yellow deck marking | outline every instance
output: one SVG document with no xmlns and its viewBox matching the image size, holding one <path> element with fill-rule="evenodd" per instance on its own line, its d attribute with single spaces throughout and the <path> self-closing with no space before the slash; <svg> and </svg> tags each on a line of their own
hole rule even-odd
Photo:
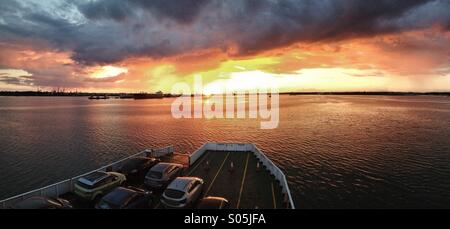
<svg viewBox="0 0 450 229">
<path fill-rule="evenodd" d="M 230 153 L 231 152 L 228 152 L 221 165 L 219 169 L 215 175 L 215 176 L 212 181 L 207 190 L 205 193 L 205 197 L 208 194 L 214 183 L 217 177 L 221 171 Z"/>
<path fill-rule="evenodd" d="M 192 170 L 191 169 L 187 175 L 188 176 L 189 176 L 197 169 L 199 165 L 203 163 L 203 162 L 208 156 L 209 155 L 204 155 L 203 157 Z"/>
<path fill-rule="evenodd" d="M 248 153 L 247 155 L 245 167 L 243 176 L 240 189 L 237 205 L 237 207 L 235 208 L 239 209 L 240 203 L 241 198 L 244 186 L 245 180 L 248 164 L 250 154 Z"/>
<path fill-rule="evenodd" d="M 272 181 L 271 186 L 272 191 L 273 203 L 274 209 L 277 209 L 276 200 L 274 188 L 273 182 Z"/>
</svg>

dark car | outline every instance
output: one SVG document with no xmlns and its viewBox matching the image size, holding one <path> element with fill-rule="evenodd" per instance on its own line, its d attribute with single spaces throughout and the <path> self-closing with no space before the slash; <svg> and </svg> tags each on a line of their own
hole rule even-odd
<svg viewBox="0 0 450 229">
<path fill-rule="evenodd" d="M 145 177 L 144 183 L 148 188 L 156 190 L 162 190 L 176 178 L 183 175 L 183 169 L 184 169 L 183 165 L 174 163 L 163 163 L 161 162 L 156 165 L 149 170 Z"/>
<path fill-rule="evenodd" d="M 199 209 L 229 209 L 230 207 L 229 201 L 227 199 L 220 197 L 206 197 L 201 200 L 200 201 L 197 207 Z"/>
<path fill-rule="evenodd" d="M 139 180 L 144 177 L 148 170 L 152 168 L 152 167 L 160 162 L 160 160 L 154 158 L 146 157 L 136 157 L 127 160 L 123 164 L 118 171 L 126 176 L 128 180 L 136 181 Z"/>
<path fill-rule="evenodd" d="M 70 202 L 64 199 L 60 198 L 51 198 L 43 196 L 36 196 L 24 200 L 11 207 L 14 209 L 72 209 L 73 207 Z"/>
<path fill-rule="evenodd" d="M 111 192 L 104 196 L 95 207 L 97 209 L 139 209 L 148 208 L 153 205 L 154 197 L 151 192 L 141 189 L 133 187 L 118 187 Z"/>
</svg>

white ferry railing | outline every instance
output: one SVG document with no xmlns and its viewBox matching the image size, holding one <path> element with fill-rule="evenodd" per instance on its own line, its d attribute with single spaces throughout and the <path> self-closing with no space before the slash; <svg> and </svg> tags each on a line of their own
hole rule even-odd
<svg viewBox="0 0 450 229">
<path fill-rule="evenodd" d="M 267 158 L 267 156 L 263 153 L 254 145 L 252 146 L 254 147 L 252 151 L 255 155 L 271 173 L 279 181 L 282 188 L 282 191 L 286 198 L 290 208 L 295 209 L 295 207 L 286 177 L 285 175 L 279 167 L 274 164 L 271 160 Z"/>
<path fill-rule="evenodd" d="M 211 143 L 207 143 L 205 144 L 197 150 L 191 154 L 189 156 L 189 166 L 191 166 L 208 150 L 206 149 L 210 147 L 206 146 Z"/>
<path fill-rule="evenodd" d="M 38 196 L 57 197 L 66 193 L 72 192 L 75 182 L 80 178 L 90 174 L 94 172 L 101 171 L 114 171 L 118 169 L 125 161 L 131 158 L 142 156 L 152 156 L 156 155 L 158 157 L 173 153 L 175 148 L 172 146 L 159 149 L 152 149 L 143 151 L 125 158 L 97 169 L 75 177 L 41 188 L 37 189 L 18 195 L 8 198 L 4 200 L 0 201 L 0 208 L 4 209 L 14 205 L 16 203 L 23 200 L 34 196 Z"/>
<path fill-rule="evenodd" d="M 206 151 L 225 151 L 252 152 L 275 178 L 280 184 L 285 199 L 284 202 L 286 202 L 288 206 L 286 207 L 294 209 L 295 207 L 289 187 L 285 176 L 281 169 L 274 164 L 266 155 L 253 144 L 245 143 L 207 143 L 190 155 L 189 160 L 189 165 L 193 165 Z"/>
<path fill-rule="evenodd" d="M 148 156 L 155 157 L 161 157 L 165 156 L 174 152 L 174 148 L 173 146 L 169 146 L 169 147 L 158 149 L 153 149 L 147 150 L 148 154 Z"/>
</svg>

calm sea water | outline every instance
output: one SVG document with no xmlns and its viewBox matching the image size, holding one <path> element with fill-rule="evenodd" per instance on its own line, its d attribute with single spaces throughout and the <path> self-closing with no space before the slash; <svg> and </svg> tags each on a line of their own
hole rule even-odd
<svg viewBox="0 0 450 229">
<path fill-rule="evenodd" d="M 450 97 L 328 96 L 281 96 L 279 128 L 272 130 L 259 130 L 259 120 L 211 120 L 173 119 L 170 112 L 171 99 L 134 101 L 122 100 L 90 101 L 86 98 L 0 97 L 0 199 L 69 178 L 147 148 L 174 145 L 178 152 L 190 153 L 207 141 L 244 142 L 254 142 L 286 173 L 297 208 L 407 208 L 450 207 Z"/>
</svg>

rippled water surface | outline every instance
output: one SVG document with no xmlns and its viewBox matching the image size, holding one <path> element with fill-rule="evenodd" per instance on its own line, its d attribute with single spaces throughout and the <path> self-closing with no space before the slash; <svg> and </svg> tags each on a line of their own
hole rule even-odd
<svg viewBox="0 0 450 229">
<path fill-rule="evenodd" d="M 190 153 L 207 141 L 236 142 L 254 142 L 286 173 L 297 208 L 347 208 L 450 207 L 450 97 L 324 96 L 281 96 L 279 128 L 272 130 L 259 130 L 259 120 L 211 120 L 173 119 L 170 112 L 171 99 L 134 101 L 122 100 L 90 101 L 86 98 L 0 97 L 0 198 L 4 198 L 65 179 L 93 169 L 146 148 L 175 145 L 178 152 Z"/>
</svg>

